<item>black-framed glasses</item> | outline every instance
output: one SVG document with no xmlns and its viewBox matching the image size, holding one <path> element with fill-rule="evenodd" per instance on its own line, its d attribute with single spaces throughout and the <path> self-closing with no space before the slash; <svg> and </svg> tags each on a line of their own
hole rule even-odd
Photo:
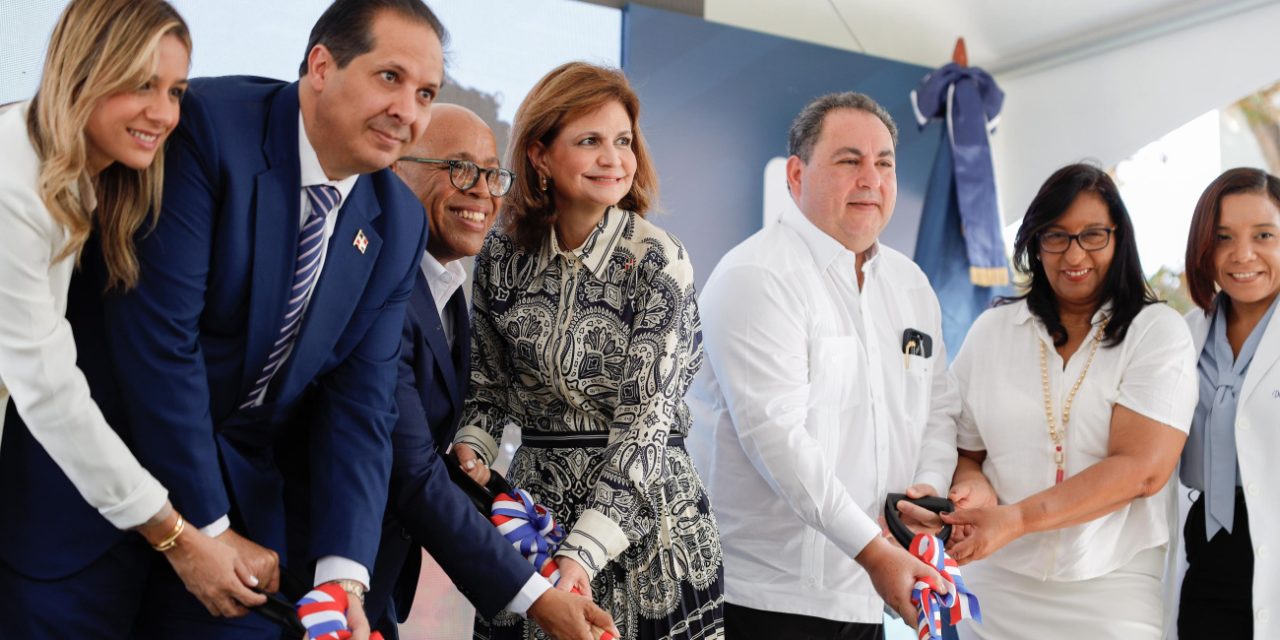
<svg viewBox="0 0 1280 640">
<path fill-rule="evenodd" d="M 1040 249 L 1049 253 L 1059 254 L 1068 251 L 1072 240 L 1076 241 L 1083 250 L 1092 252 L 1104 249 L 1108 246 L 1114 230 L 1114 226 L 1107 228 L 1090 228 L 1076 234 L 1069 234 L 1063 231 L 1044 231 L 1039 234 Z"/>
<path fill-rule="evenodd" d="M 483 168 L 471 161 L 455 159 L 437 159 L 406 156 L 398 159 L 404 161 L 435 165 L 442 169 L 447 167 L 452 185 L 460 191 L 466 191 L 472 188 L 477 182 L 481 175 L 485 175 L 488 191 L 493 197 L 502 197 L 508 193 L 514 181 L 514 173 L 510 170 L 499 168 Z"/>
</svg>

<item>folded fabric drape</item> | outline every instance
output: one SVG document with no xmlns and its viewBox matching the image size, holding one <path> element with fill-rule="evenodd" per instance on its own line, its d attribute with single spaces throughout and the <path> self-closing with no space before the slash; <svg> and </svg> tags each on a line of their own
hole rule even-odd
<svg viewBox="0 0 1280 640">
<path fill-rule="evenodd" d="M 953 165 L 954 185 L 973 285 L 989 287 L 1008 285 L 1009 278 L 1002 231 L 1002 220 L 999 212 L 989 134 L 998 120 L 1004 95 L 990 75 L 978 68 L 949 63 L 925 76 L 918 88 L 910 94 L 919 125 L 923 128 L 931 118 L 946 118 Z"/>
<path fill-rule="evenodd" d="M 948 592 L 944 595 L 938 593 L 936 586 L 924 581 L 917 581 L 912 590 L 912 602 L 917 606 L 917 618 L 916 623 L 918 640 L 942 640 L 941 618 L 943 610 L 948 613 L 949 624 L 954 626 L 967 617 L 982 622 L 978 599 L 965 585 L 956 562 L 947 555 L 939 538 L 932 535 L 921 533 L 914 538 L 908 550 L 913 555 L 936 569 L 949 584 Z"/>
</svg>

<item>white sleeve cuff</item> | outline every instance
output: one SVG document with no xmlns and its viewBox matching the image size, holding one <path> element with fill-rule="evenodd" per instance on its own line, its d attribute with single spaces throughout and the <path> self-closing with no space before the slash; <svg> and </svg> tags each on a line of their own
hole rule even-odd
<svg viewBox="0 0 1280 640">
<path fill-rule="evenodd" d="M 508 611 L 527 619 L 527 613 L 532 604 L 546 592 L 552 588 L 551 582 L 535 571 L 521 589 L 505 608 Z"/>
<path fill-rule="evenodd" d="M 454 439 L 454 444 L 467 444 L 473 448 L 487 465 L 492 465 L 498 454 L 498 444 L 488 432 L 476 425 L 468 425 L 459 429 Z"/>
<path fill-rule="evenodd" d="M 629 540 L 619 525 L 603 513 L 594 509 L 588 509 L 583 512 L 562 544 L 556 556 L 567 556 L 579 562 L 592 579 L 607 563 L 620 554 L 629 546 Z"/>
<path fill-rule="evenodd" d="M 217 519 L 210 524 L 200 528 L 201 532 L 208 537 L 213 538 L 225 533 L 230 527 L 229 517 L 224 515 Z"/>
<path fill-rule="evenodd" d="M 323 556 L 317 561 L 314 584 L 316 586 L 337 580 L 353 580 L 360 583 L 367 589 L 370 582 L 369 570 L 358 562 L 337 555 Z"/>
<path fill-rule="evenodd" d="M 950 478 L 946 478 L 942 474 L 931 471 L 921 471 L 916 477 L 912 484 L 928 484 L 934 488 L 937 496 L 946 497 L 948 494 L 950 486 Z"/>
</svg>

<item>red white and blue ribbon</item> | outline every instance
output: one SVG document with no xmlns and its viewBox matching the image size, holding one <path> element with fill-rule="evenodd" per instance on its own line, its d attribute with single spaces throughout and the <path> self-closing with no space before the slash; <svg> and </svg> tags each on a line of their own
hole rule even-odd
<svg viewBox="0 0 1280 640">
<path fill-rule="evenodd" d="M 509 492 L 500 494 L 494 498 L 490 513 L 490 520 L 508 541 L 534 566 L 538 573 L 554 585 L 560 581 L 560 574 L 553 555 L 565 537 L 564 529 L 556 523 L 550 511 L 545 507 L 535 502 L 530 494 L 522 489 L 516 488 Z M 612 633 L 592 625 L 591 634 L 595 640 L 617 640 Z M 580 593 L 575 587 L 573 593 Z"/>
<path fill-rule="evenodd" d="M 981 614 L 978 599 L 965 585 L 956 562 L 946 554 L 941 541 L 938 537 L 922 533 L 916 535 L 908 549 L 910 553 L 936 569 L 942 577 L 950 583 L 947 594 L 941 595 L 929 584 L 923 581 L 917 581 L 912 590 L 912 602 L 917 606 L 917 640 L 942 640 L 942 612 L 947 611 L 949 624 L 953 626 L 963 619 L 970 618 L 981 623 Z"/>
<path fill-rule="evenodd" d="M 297 604 L 297 610 L 300 621 L 307 630 L 307 640 L 346 640 L 352 637 L 346 614 L 348 607 L 348 594 L 339 585 L 330 583 L 317 587 L 304 596 Z M 370 636 L 370 640 L 382 640 L 381 633 L 373 632 Z"/>
<path fill-rule="evenodd" d="M 536 503 L 526 491 L 516 488 L 512 492 L 499 494 L 494 500 L 491 510 L 490 520 L 513 546 L 530 561 L 538 572 L 554 585 L 560 580 L 558 568 L 552 556 L 564 538 L 564 532 L 544 506 Z"/>
</svg>

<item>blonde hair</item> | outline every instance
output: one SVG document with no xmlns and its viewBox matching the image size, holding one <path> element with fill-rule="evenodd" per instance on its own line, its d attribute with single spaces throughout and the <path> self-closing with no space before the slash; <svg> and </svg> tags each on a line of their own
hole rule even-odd
<svg viewBox="0 0 1280 640">
<path fill-rule="evenodd" d="M 528 151 L 536 141 L 549 147 L 565 123 L 596 110 L 611 102 L 618 102 L 630 116 L 633 133 L 632 150 L 636 159 L 636 168 L 631 189 L 617 206 L 643 216 L 658 197 L 658 180 L 644 138 L 639 127 L 639 101 L 622 71 L 581 62 L 570 62 L 557 67 L 541 79 L 523 101 L 515 116 L 510 153 L 510 166 L 514 167 L 515 179 L 511 191 L 504 201 L 503 216 L 505 228 L 523 248 L 533 250 L 539 246 L 555 219 L 554 203 L 550 193 L 539 189 L 537 171 L 528 156 Z"/>
<path fill-rule="evenodd" d="M 132 240 L 151 210 L 153 218 L 159 211 L 163 181 L 163 147 L 158 150 L 150 167 L 138 171 L 116 162 L 90 180 L 85 128 L 100 100 L 120 92 L 133 90 L 150 80 L 155 71 L 160 41 L 165 35 L 175 35 L 190 53 L 192 45 L 187 26 L 178 13 L 164 0 L 72 0 L 60 17 L 51 36 L 40 85 L 27 113 L 28 134 L 40 160 L 38 191 L 55 222 L 65 230 L 69 242 L 55 260 L 79 253 L 92 230 L 94 211 L 87 209 L 76 190 L 90 187 L 97 201 L 97 218 L 104 260 L 108 269 L 107 286 L 127 289 L 136 284 L 139 270 Z"/>
</svg>

